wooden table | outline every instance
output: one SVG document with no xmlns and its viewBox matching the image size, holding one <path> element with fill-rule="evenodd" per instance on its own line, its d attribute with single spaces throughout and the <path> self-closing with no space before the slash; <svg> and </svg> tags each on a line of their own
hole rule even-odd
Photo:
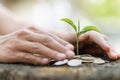
<svg viewBox="0 0 120 80">
<path fill-rule="evenodd" d="M 79 67 L 71 67 L 63 66 L 57 67 L 51 66 L 53 67 L 47 66 L 36 66 L 24 64 L 2 64 L 1 62 L 0 67 L 0 80 L 120 80 L 120 60 L 116 60 L 118 61 L 112 61 L 112 62 L 101 65 L 89 64 L 85 64 Z"/>
</svg>

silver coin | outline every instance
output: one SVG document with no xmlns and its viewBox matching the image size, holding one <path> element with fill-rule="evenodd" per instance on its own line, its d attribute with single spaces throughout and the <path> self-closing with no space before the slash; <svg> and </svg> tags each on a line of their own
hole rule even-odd
<svg viewBox="0 0 120 80">
<path fill-rule="evenodd" d="M 87 61 L 91 60 L 94 60 L 94 57 L 89 57 L 85 56 L 80 58 L 83 60 L 89 60 Z"/>
<path fill-rule="evenodd" d="M 95 61 L 93 60 L 82 60 L 82 63 L 93 63 Z"/>
<path fill-rule="evenodd" d="M 81 55 L 81 57 L 91 57 L 91 55 L 89 54 L 85 54 Z"/>
<path fill-rule="evenodd" d="M 93 63 L 98 64 L 104 64 L 105 62 L 106 61 L 100 58 L 95 58 Z"/>
<path fill-rule="evenodd" d="M 68 66 L 74 67 L 77 66 L 80 66 L 82 63 L 82 61 L 77 59 L 73 59 L 69 61 L 68 60 L 68 64 L 67 62 Z"/>
<path fill-rule="evenodd" d="M 58 66 L 64 65 L 67 64 L 68 60 L 69 59 L 66 59 L 62 61 L 58 61 L 53 64 L 53 65 Z"/>
<path fill-rule="evenodd" d="M 81 56 L 80 55 L 76 55 L 75 57 L 74 55 L 74 59 L 80 59 Z"/>
</svg>

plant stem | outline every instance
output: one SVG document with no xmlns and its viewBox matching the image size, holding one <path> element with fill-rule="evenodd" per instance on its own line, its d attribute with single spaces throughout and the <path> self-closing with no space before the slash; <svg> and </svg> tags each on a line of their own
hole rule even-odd
<svg viewBox="0 0 120 80">
<path fill-rule="evenodd" d="M 76 47 L 77 55 L 79 55 L 79 45 L 78 36 L 76 36 Z"/>
</svg>

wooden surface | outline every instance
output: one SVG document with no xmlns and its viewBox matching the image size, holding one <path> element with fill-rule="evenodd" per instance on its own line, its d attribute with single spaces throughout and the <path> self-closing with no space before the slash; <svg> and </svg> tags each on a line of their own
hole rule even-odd
<svg viewBox="0 0 120 80">
<path fill-rule="evenodd" d="M 85 64 L 79 67 L 73 67 L 61 66 L 57 67 L 51 66 L 53 67 L 47 66 L 36 66 L 24 64 L 2 64 L 1 62 L 0 67 L 0 80 L 120 80 L 120 60 L 116 60 L 118 61 L 112 61 L 112 62 L 101 65 L 87 64 Z"/>
</svg>

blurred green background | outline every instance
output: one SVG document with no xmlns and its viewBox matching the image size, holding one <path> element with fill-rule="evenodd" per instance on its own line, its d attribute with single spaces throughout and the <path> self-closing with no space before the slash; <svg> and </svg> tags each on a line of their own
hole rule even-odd
<svg viewBox="0 0 120 80">
<path fill-rule="evenodd" d="M 120 10 L 119 4 L 120 6 L 120 0 L 0 0 L 0 2 L 14 13 L 18 16 L 24 20 L 25 20 L 31 23 L 37 24 L 37 25 L 51 29 L 52 29 L 65 32 L 67 29 L 67 31 L 71 31 L 71 29 L 65 24 L 59 21 L 60 18 L 67 17 L 72 19 L 77 22 L 78 17 L 81 21 L 81 25 L 82 27 L 86 25 L 94 25 L 98 27 L 102 30 L 102 32 L 108 36 L 111 41 L 113 45 L 113 47 L 117 49 L 117 51 L 120 51 L 119 47 L 120 47 Z"/>
</svg>

